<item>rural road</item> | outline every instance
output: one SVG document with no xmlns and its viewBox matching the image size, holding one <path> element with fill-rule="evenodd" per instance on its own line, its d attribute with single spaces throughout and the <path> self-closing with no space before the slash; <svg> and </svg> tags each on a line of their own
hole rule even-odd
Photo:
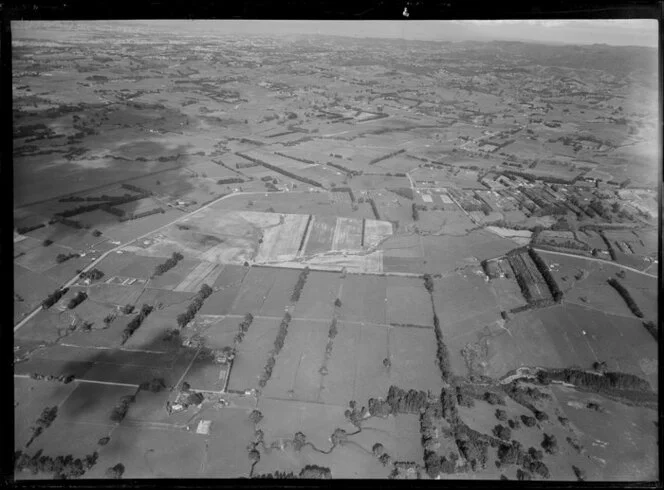
<svg viewBox="0 0 664 490">
<path fill-rule="evenodd" d="M 207 204 L 168 223 L 146 233 L 142 235 L 105 252 L 98 258 L 83 268 L 82 272 L 88 271 L 110 254 L 119 250 L 133 242 L 138 241 L 146 237 L 178 222 L 182 221 L 227 198 L 242 195 L 250 195 L 265 194 L 265 191 L 255 191 L 253 192 L 237 192 L 226 195 L 214 200 Z M 14 326 L 14 332 L 16 332 L 40 311 L 42 308 L 41 304 L 27 316 Z M 77 274 L 62 286 L 67 288 L 74 284 L 80 276 Z"/>
<path fill-rule="evenodd" d="M 554 251 L 544 250 L 534 247 L 539 253 L 551 254 L 565 256 L 598 262 L 613 265 L 633 272 L 651 277 L 656 279 L 658 276 L 641 271 L 637 269 L 614 262 L 596 258 Z"/>
</svg>

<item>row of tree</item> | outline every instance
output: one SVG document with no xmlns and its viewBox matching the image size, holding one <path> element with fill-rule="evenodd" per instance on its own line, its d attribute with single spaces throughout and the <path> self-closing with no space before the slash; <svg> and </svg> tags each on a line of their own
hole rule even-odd
<svg viewBox="0 0 664 490">
<path fill-rule="evenodd" d="M 202 306 L 206 298 L 208 298 L 213 292 L 212 288 L 206 284 L 203 284 L 197 294 L 189 305 L 185 313 L 183 313 L 177 316 L 177 322 L 179 327 L 182 328 L 190 322 L 195 316 Z"/>
<path fill-rule="evenodd" d="M 124 419 L 128 411 L 131 404 L 135 402 L 135 395 L 126 395 L 121 397 L 119 401 L 114 407 L 110 415 L 110 419 L 114 422 L 119 423 Z"/>
<path fill-rule="evenodd" d="M 554 301 L 559 304 L 562 299 L 563 294 L 558 285 L 549 268 L 544 261 L 533 248 L 528 248 L 528 252 L 538 270 L 542 276 L 552 294 Z"/>
<path fill-rule="evenodd" d="M 238 153 L 238 155 L 251 161 L 253 161 L 271 170 L 296 180 L 318 187 L 323 187 L 323 185 L 315 180 L 300 176 L 274 165 L 272 165 L 262 161 L 246 155 Z"/>
<path fill-rule="evenodd" d="M 310 269 L 306 266 L 299 274 L 297 282 L 294 287 L 291 297 L 291 302 L 295 303 L 295 302 L 299 301 L 300 296 L 303 288 L 306 282 Z"/>
<path fill-rule="evenodd" d="M 400 154 L 405 153 L 406 149 L 401 149 L 396 151 L 395 151 L 383 156 L 376 158 L 373 159 L 368 162 L 369 165 L 372 165 Z"/>
<path fill-rule="evenodd" d="M 22 234 L 24 234 L 37 229 L 41 228 L 45 226 L 44 223 L 39 223 L 39 224 L 17 228 L 17 233 Z"/>
<path fill-rule="evenodd" d="M 381 220 L 381 218 L 374 200 L 373 198 L 369 198 L 368 201 L 371 207 L 374 214 L 376 220 Z"/>
<path fill-rule="evenodd" d="M 236 347 L 243 341 L 244 337 L 250 326 L 253 321 L 253 316 L 251 313 L 247 313 L 243 319 L 238 326 L 238 330 L 239 330 L 234 339 L 234 343 Z"/>
<path fill-rule="evenodd" d="M 133 318 L 127 325 L 123 331 L 121 344 L 124 344 L 133 334 L 141 325 L 144 320 L 153 310 L 153 306 L 145 304 L 144 303 L 138 315 Z"/>
<path fill-rule="evenodd" d="M 274 346 L 271 352 L 263 372 L 259 381 L 259 387 L 263 389 L 270 378 L 275 364 L 276 364 L 276 357 L 283 347 L 287 333 L 289 324 L 291 320 L 291 316 L 290 313 L 286 312 L 280 324 L 277 336 L 274 342 Z"/>
<path fill-rule="evenodd" d="M 47 309 L 57 302 L 68 292 L 69 288 L 64 288 L 56 290 L 47 297 L 42 303 L 42 308 Z"/>
<path fill-rule="evenodd" d="M 234 184 L 238 183 L 237 184 L 245 182 L 244 181 L 244 180 L 240 178 L 228 178 L 224 179 L 221 179 L 217 181 L 217 185 Z"/>
<path fill-rule="evenodd" d="M 623 285 L 620 281 L 614 278 L 609 278 L 607 282 L 618 292 L 634 315 L 642 319 L 644 315 L 630 293 Z"/>
<path fill-rule="evenodd" d="M 155 214 L 165 214 L 165 209 L 158 207 L 151 210 L 139 213 L 131 213 L 127 214 L 120 218 L 121 222 L 138 219 Z"/>
<path fill-rule="evenodd" d="M 43 454 L 43 450 L 39 449 L 33 456 L 18 449 L 14 454 L 14 468 L 16 472 L 29 471 L 34 475 L 41 473 L 53 475 L 54 479 L 67 479 L 78 478 L 82 476 L 97 463 L 98 457 L 97 451 L 82 458 L 75 458 L 71 455 L 53 457 Z"/>
<path fill-rule="evenodd" d="M 93 281 L 101 279 L 104 275 L 105 274 L 101 271 L 95 268 L 93 268 L 88 271 L 79 273 L 79 277 L 82 279 L 89 279 Z"/>
<path fill-rule="evenodd" d="M 350 177 L 362 175 L 362 171 L 353 170 L 339 164 L 331 162 L 326 162 L 327 165 L 338 169 L 346 173 L 348 177 Z"/>
<path fill-rule="evenodd" d="M 434 331 L 437 345 L 436 354 L 437 363 L 441 373 L 442 379 L 447 382 L 451 382 L 452 372 L 449 352 L 443 338 L 443 336 L 438 317 L 434 312 Z"/>
<path fill-rule="evenodd" d="M 163 274 L 177 265 L 177 263 L 183 259 L 183 255 L 178 252 L 173 252 L 172 256 L 163 263 L 157 265 L 154 271 L 153 276 L 159 276 Z"/>
<path fill-rule="evenodd" d="M 63 253 L 56 255 L 56 262 L 59 264 L 71 259 L 74 258 L 80 257 L 80 254 L 76 253 L 66 254 L 61 254 Z"/>
</svg>

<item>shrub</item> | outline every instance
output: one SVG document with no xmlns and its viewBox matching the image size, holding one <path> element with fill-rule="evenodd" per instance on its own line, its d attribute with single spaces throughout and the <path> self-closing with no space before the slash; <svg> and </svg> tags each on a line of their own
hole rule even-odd
<svg viewBox="0 0 664 490">
<path fill-rule="evenodd" d="M 384 453 L 384 446 L 380 443 L 375 443 L 372 448 L 372 452 L 374 456 L 378 458 L 379 457 Z"/>
<path fill-rule="evenodd" d="M 541 444 L 542 448 L 549 454 L 558 454 L 558 448 L 557 441 L 555 435 L 549 435 L 544 432 L 544 438 Z"/>
<path fill-rule="evenodd" d="M 517 480 L 522 481 L 527 481 L 532 480 L 532 478 L 531 474 L 526 471 L 524 471 L 521 469 L 517 469 Z"/>
<path fill-rule="evenodd" d="M 508 417 L 507 416 L 507 412 L 504 410 L 500 409 L 496 409 L 495 414 L 496 418 L 500 421 L 506 421 Z"/>
<path fill-rule="evenodd" d="M 121 398 L 119 403 L 114 407 L 110 417 L 112 421 L 119 423 L 123 420 L 127 413 L 130 405 L 135 401 L 135 396 L 131 395 L 126 395 Z"/>
<path fill-rule="evenodd" d="M 67 309 L 72 309 L 79 305 L 81 303 L 87 298 L 87 294 L 85 292 L 81 291 L 76 295 L 76 296 L 71 299 L 67 305 Z"/>
<path fill-rule="evenodd" d="M 120 479 L 124 473 L 125 469 L 124 465 L 120 463 L 119 463 L 114 466 L 110 467 L 106 470 L 105 475 L 107 478 L 116 479 Z"/>
<path fill-rule="evenodd" d="M 254 424 L 258 424 L 263 418 L 263 414 L 258 410 L 254 409 L 250 414 L 249 416 L 249 420 Z"/>
<path fill-rule="evenodd" d="M 342 305 L 342 303 L 340 299 L 338 298 L 337 297 L 334 303 L 334 306 L 337 307 L 341 307 Z"/>
<path fill-rule="evenodd" d="M 499 395 L 498 394 L 493 392 L 488 391 L 484 393 L 484 397 L 483 397 L 485 401 L 492 405 L 506 405 L 504 398 Z"/>
<path fill-rule="evenodd" d="M 307 441 L 306 440 L 306 435 L 301 432 L 297 432 L 294 436 L 293 442 L 293 446 L 295 451 L 299 451 L 303 448 Z"/>
<path fill-rule="evenodd" d="M 532 427 L 536 425 L 537 421 L 534 417 L 529 416 L 525 415 L 521 415 L 521 420 L 526 427 Z"/>
<path fill-rule="evenodd" d="M 424 279 L 424 283 L 426 290 L 430 293 L 432 293 L 434 289 L 434 283 L 432 278 L 430 274 L 424 274 L 423 279 Z"/>
<path fill-rule="evenodd" d="M 497 424 L 493 429 L 493 434 L 497 437 L 503 440 L 508 441 L 511 439 L 511 430 L 507 427 L 504 426 L 500 424 Z"/>
<path fill-rule="evenodd" d="M 572 465 L 572 468 L 574 473 L 577 478 L 578 481 L 585 481 L 586 476 L 586 472 L 582 469 L 577 467 L 577 466 Z"/>
<path fill-rule="evenodd" d="M 53 241 L 49 239 L 45 239 L 42 243 L 43 246 L 46 247 L 51 245 L 52 243 L 53 245 Z"/>
</svg>

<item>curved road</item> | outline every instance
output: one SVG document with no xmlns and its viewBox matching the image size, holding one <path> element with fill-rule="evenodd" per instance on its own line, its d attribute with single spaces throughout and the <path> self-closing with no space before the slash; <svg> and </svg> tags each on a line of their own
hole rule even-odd
<svg viewBox="0 0 664 490">
<path fill-rule="evenodd" d="M 133 242 L 138 241 L 173 224 L 186 219 L 224 199 L 241 195 L 250 195 L 265 194 L 265 191 L 254 191 L 252 192 L 237 192 L 226 195 L 214 200 L 207 204 L 168 223 L 146 233 L 142 235 L 105 252 L 98 258 L 83 268 L 81 272 L 86 272 L 96 265 L 108 255 L 119 250 Z M 15 333 L 26 323 L 38 313 L 42 308 L 41 304 L 27 316 L 14 326 Z M 80 276 L 77 274 L 61 287 L 69 287 L 75 283 Z M 303 193 L 308 191 L 299 191 Z"/>
</svg>

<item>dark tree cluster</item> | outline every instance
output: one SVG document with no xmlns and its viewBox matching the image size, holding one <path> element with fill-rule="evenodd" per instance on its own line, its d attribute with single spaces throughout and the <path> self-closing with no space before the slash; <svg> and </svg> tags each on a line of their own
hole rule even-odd
<svg viewBox="0 0 664 490">
<path fill-rule="evenodd" d="M 86 299 L 87 299 L 87 295 L 84 291 L 80 291 L 68 302 L 67 307 L 69 309 L 73 309 L 81 303 Z"/>
<path fill-rule="evenodd" d="M 459 456 L 451 451 L 450 456 L 441 456 L 433 451 L 425 450 L 424 455 L 424 460 L 425 470 L 429 477 L 434 478 L 438 477 L 441 473 L 448 474 L 453 474 L 456 470 L 456 461 Z M 455 457 L 457 459 L 450 459 Z"/>
<path fill-rule="evenodd" d="M 250 326 L 253 321 L 253 315 L 250 313 L 246 313 L 244 319 L 240 323 L 238 327 L 239 330 L 235 337 L 234 341 L 236 345 L 242 342 L 243 339 Z"/>
<path fill-rule="evenodd" d="M 558 447 L 557 440 L 555 435 L 551 435 L 544 433 L 543 442 L 542 440 L 541 447 L 549 454 L 554 454 L 554 455 L 558 453 Z"/>
<path fill-rule="evenodd" d="M 621 282 L 614 278 L 609 278 L 607 282 L 618 292 L 634 315 L 640 318 L 643 318 L 643 313 L 640 309 L 627 289 L 623 286 Z"/>
<path fill-rule="evenodd" d="M 185 313 L 183 313 L 177 316 L 177 322 L 180 328 L 182 328 L 190 322 L 201 308 L 204 302 L 213 292 L 212 288 L 205 284 L 203 284 L 198 293 L 192 300 Z"/>
<path fill-rule="evenodd" d="M 485 468 L 487 463 L 489 442 L 485 436 L 462 425 L 463 429 L 456 434 L 456 443 L 459 450 L 470 466 L 473 471 Z"/>
<path fill-rule="evenodd" d="M 303 288 L 306 282 L 310 269 L 306 266 L 300 273 L 296 284 L 294 287 L 291 297 L 291 302 L 295 303 L 295 302 L 299 301 L 300 295 Z"/>
<path fill-rule="evenodd" d="M 42 302 L 42 308 L 47 309 L 49 308 L 58 301 L 68 292 L 68 288 L 64 288 L 62 289 L 57 289 Z"/>
<path fill-rule="evenodd" d="M 63 374 L 59 375 L 45 375 L 38 373 L 33 372 L 29 375 L 31 379 L 39 380 L 56 381 L 64 383 L 62 384 L 67 384 L 73 381 L 76 377 L 72 374 L 68 375 Z"/>
<path fill-rule="evenodd" d="M 82 279 L 89 279 L 93 281 L 101 279 L 104 275 L 105 274 L 101 271 L 95 268 L 85 272 L 80 273 L 79 276 Z"/>
<path fill-rule="evenodd" d="M 393 385 L 389 387 L 386 403 L 390 406 L 392 414 L 405 413 L 419 413 L 426 408 L 428 401 L 428 396 L 426 392 L 422 391 L 418 391 L 411 389 L 407 391 Z"/>
<path fill-rule="evenodd" d="M 472 395 L 469 391 L 467 385 L 456 385 L 456 392 L 457 404 L 463 407 L 470 408 L 474 407 L 474 399 Z"/>
<path fill-rule="evenodd" d="M 56 257 L 56 262 L 58 263 L 62 263 L 73 258 L 80 257 L 80 254 L 76 253 L 73 253 L 69 254 L 58 254 Z"/>
<path fill-rule="evenodd" d="M 177 265 L 177 263 L 183 259 L 183 255 L 177 252 L 174 252 L 171 257 L 165 262 L 156 266 L 154 271 L 153 276 L 159 276 L 163 274 Z"/>
<path fill-rule="evenodd" d="M 146 391 L 151 391 L 149 392 L 157 393 L 166 388 L 165 382 L 163 378 L 153 378 L 152 380 L 144 382 L 139 385 L 139 389 Z"/>
<path fill-rule="evenodd" d="M 131 336 L 141 325 L 145 318 L 152 312 L 153 308 L 151 305 L 144 304 L 141 309 L 138 315 L 131 320 L 123 331 L 122 340 L 123 345 Z"/>
<path fill-rule="evenodd" d="M 537 423 L 537 418 L 526 415 L 521 415 L 521 420 L 526 427 L 532 427 L 536 425 Z"/>
<path fill-rule="evenodd" d="M 529 248 L 528 252 L 538 270 L 542 276 L 550 290 L 555 302 L 558 303 L 562 300 L 563 294 L 545 262 L 543 260 L 536 252 L 533 248 Z"/>
<path fill-rule="evenodd" d="M 500 421 L 503 422 L 507 421 L 508 418 L 507 413 L 505 410 L 500 409 L 496 409 L 495 414 L 496 418 Z"/>
<path fill-rule="evenodd" d="M 29 471 L 34 475 L 41 474 L 52 474 L 54 479 L 71 479 L 78 478 L 84 475 L 86 471 L 92 468 L 96 463 L 98 459 L 98 454 L 96 451 L 82 458 L 74 458 L 71 454 L 64 456 L 51 457 L 43 454 L 41 449 L 31 456 L 19 450 L 14 453 L 14 466 L 15 472 Z"/>
<path fill-rule="evenodd" d="M 484 401 L 485 401 L 492 405 L 506 405 L 504 398 L 498 394 L 492 391 L 489 391 L 485 392 L 483 397 Z"/>
<path fill-rule="evenodd" d="M 129 409 L 129 407 L 135 400 L 135 395 L 126 395 L 121 397 L 120 401 L 116 404 L 111 413 L 110 418 L 113 422 L 120 423 L 125 417 Z"/>
</svg>

